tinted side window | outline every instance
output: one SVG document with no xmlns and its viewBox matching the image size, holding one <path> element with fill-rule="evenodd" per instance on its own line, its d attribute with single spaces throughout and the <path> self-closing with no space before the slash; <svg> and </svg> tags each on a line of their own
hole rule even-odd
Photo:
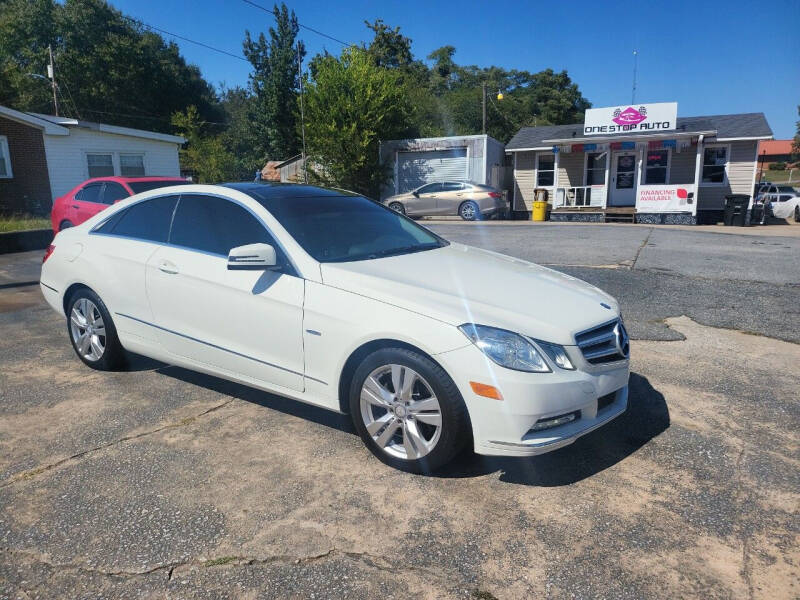
<svg viewBox="0 0 800 600">
<path fill-rule="evenodd" d="M 256 243 L 276 245 L 262 224 L 247 210 L 234 202 L 218 197 L 189 194 L 182 195 L 175 216 L 169 243 L 226 257 L 233 247 Z"/>
<path fill-rule="evenodd" d="M 82 189 L 79 193 L 78 198 L 81 201 L 99 203 L 100 201 L 100 195 L 103 184 L 101 183 L 94 183 L 88 185 Z"/>
<path fill-rule="evenodd" d="M 462 190 L 464 186 L 462 183 L 454 182 L 447 182 L 442 184 L 443 190 L 446 191 L 455 191 Z"/>
<path fill-rule="evenodd" d="M 167 243 L 170 225 L 178 196 L 167 196 L 144 201 L 130 206 L 116 223 L 111 232 L 114 235 L 126 236 L 159 243 Z"/>
<path fill-rule="evenodd" d="M 105 204 L 110 205 L 119 200 L 126 198 L 130 195 L 124 187 L 117 183 L 113 182 L 106 182 L 103 192 L 102 201 Z"/>
</svg>

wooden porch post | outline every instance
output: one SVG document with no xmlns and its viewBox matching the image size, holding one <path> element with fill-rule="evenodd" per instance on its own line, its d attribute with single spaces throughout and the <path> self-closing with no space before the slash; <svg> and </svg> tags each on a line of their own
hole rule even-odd
<svg viewBox="0 0 800 600">
<path fill-rule="evenodd" d="M 702 168 L 704 141 L 704 135 L 700 134 L 698 139 L 696 159 L 694 182 L 694 201 L 692 209 L 692 215 L 697 216 L 697 209 L 699 202 L 699 191 Z"/>
<path fill-rule="evenodd" d="M 551 206 L 555 209 L 556 196 L 559 183 L 559 164 L 560 148 L 558 152 L 554 152 L 555 156 L 554 159 L 554 181 L 551 200 Z"/>
</svg>

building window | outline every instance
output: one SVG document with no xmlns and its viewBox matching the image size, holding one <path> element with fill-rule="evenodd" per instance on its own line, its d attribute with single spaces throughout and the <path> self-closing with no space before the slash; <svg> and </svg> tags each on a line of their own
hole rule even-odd
<svg viewBox="0 0 800 600">
<path fill-rule="evenodd" d="M 0 136 L 0 178 L 12 178 L 11 162 L 8 144 L 6 136 Z"/>
<path fill-rule="evenodd" d="M 554 176 L 555 172 L 554 168 L 555 164 L 555 154 L 538 154 L 537 173 L 537 187 L 552 187 L 554 184 Z"/>
<path fill-rule="evenodd" d="M 645 184 L 666 184 L 668 178 L 669 150 L 648 150 L 646 154 L 645 175 Z"/>
<path fill-rule="evenodd" d="M 89 178 L 111 176 L 115 175 L 113 165 L 112 154 L 106 154 L 92 153 L 87 155 L 87 160 L 88 172 Z"/>
<path fill-rule="evenodd" d="M 607 152 L 603 152 L 599 153 L 586 153 L 586 186 L 601 185 L 605 185 L 605 179 Z"/>
<path fill-rule="evenodd" d="M 144 160 L 144 156 L 140 154 L 120 154 L 120 171 L 122 176 L 133 177 L 140 177 L 145 176 Z"/>
<path fill-rule="evenodd" d="M 702 176 L 701 182 L 707 184 L 721 184 L 725 183 L 726 177 L 726 169 L 729 151 L 728 146 L 709 146 L 704 149 Z"/>
</svg>

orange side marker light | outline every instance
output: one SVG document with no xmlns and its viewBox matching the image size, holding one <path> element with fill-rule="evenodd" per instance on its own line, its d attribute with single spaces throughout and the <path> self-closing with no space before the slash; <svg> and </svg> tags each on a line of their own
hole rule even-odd
<svg viewBox="0 0 800 600">
<path fill-rule="evenodd" d="M 497 400 L 503 400 L 503 397 L 501 393 L 496 387 L 486 384 L 470 381 L 470 385 L 472 389 L 477 395 Z"/>
</svg>

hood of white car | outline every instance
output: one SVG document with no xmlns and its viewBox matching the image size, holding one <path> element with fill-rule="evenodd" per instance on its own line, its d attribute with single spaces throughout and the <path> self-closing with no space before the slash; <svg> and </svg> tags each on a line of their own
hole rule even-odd
<svg viewBox="0 0 800 600">
<path fill-rule="evenodd" d="M 342 263 L 322 263 L 321 270 L 324 284 L 356 293 L 434 318 L 457 326 L 468 322 L 502 328 L 543 340 L 566 345 L 574 344 L 574 334 L 609 321 L 619 314 L 618 302 L 603 291 L 578 279 L 529 262 L 472 247 L 454 243 L 442 248 L 386 258 Z"/>
</svg>

